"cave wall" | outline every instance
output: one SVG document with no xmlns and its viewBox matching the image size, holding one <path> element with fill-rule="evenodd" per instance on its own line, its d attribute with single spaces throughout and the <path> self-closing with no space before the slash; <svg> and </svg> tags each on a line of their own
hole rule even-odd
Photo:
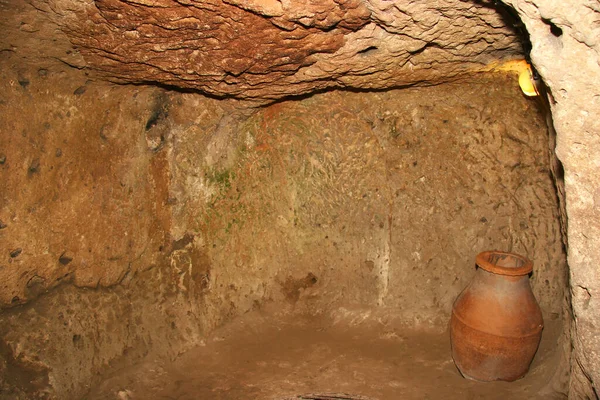
<svg viewBox="0 0 600 400">
<path fill-rule="evenodd" d="M 600 164 L 600 122 L 597 117 L 600 106 L 600 8 L 597 2 L 577 1 L 555 2 L 543 0 L 529 1 L 507 0 L 518 12 L 526 26 L 533 46 L 531 53 L 532 61 L 548 87 L 553 120 L 557 135 L 556 152 L 564 167 L 564 182 L 568 220 L 568 257 L 574 324 L 574 356 L 571 394 L 573 398 L 597 398 L 600 379 L 600 338 L 598 334 L 600 309 L 600 276 L 597 265 L 600 260 L 600 182 L 598 172 Z"/>
<path fill-rule="evenodd" d="M 257 109 L 236 101 L 224 101 L 151 87 L 118 86 L 89 80 L 82 72 L 56 66 L 41 70 L 12 56 L 3 60 L 2 132 L 4 161 L 0 177 L 8 189 L 0 196 L 2 215 L 2 307 L 0 337 L 2 389 L 5 396 L 77 398 L 108 372 L 152 354 L 171 359 L 197 343 L 212 329 L 248 311 L 269 307 L 286 312 L 323 313 L 338 307 L 391 307 L 406 324 L 445 327 L 453 300 L 474 273 L 474 254 L 485 248 L 500 248 L 526 254 L 535 261 L 534 290 L 548 320 L 560 318 L 564 307 L 565 266 L 556 198 L 549 169 L 548 134 L 538 104 L 522 96 L 513 77 L 499 75 L 451 85 L 374 93 L 333 92 Z"/>
<path fill-rule="evenodd" d="M 443 324 L 456 295 L 468 281 L 476 249 L 495 247 L 524 252 L 536 260 L 535 292 L 549 313 L 560 313 L 565 275 L 556 198 L 548 165 L 548 136 L 537 104 L 521 97 L 513 80 L 500 77 L 461 85 L 384 93 L 327 93 L 310 99 L 280 103 L 246 117 L 233 114 L 221 117 L 212 136 L 200 141 L 198 132 L 207 129 L 194 126 L 173 134 L 172 196 L 177 199 L 173 209 L 178 235 L 204 233 L 210 259 L 223 266 L 235 260 L 236 268 L 249 271 L 245 276 L 230 273 L 226 280 L 244 288 L 252 277 L 261 282 L 282 282 L 284 289 L 292 282 L 314 277 L 315 283 L 296 294 L 284 293 L 289 300 L 303 299 L 319 309 L 342 303 L 398 307 L 409 323 L 433 321 Z M 197 105 L 183 101 L 181 114 L 188 116 Z"/>
<path fill-rule="evenodd" d="M 524 209 L 512 196 L 494 210 L 493 188 L 480 178 L 480 210 L 461 198 L 455 210 L 437 201 L 432 215 L 419 203 L 439 197 L 425 184 L 430 178 L 407 165 L 403 170 L 418 179 L 400 194 L 423 208 L 415 215 L 385 204 L 393 194 L 370 200 L 367 211 L 378 217 L 357 216 L 368 228 L 369 236 L 358 226 L 349 228 L 332 217 L 326 228 L 290 229 L 299 188 L 292 185 L 307 171 L 289 169 L 298 163 L 283 144 L 267 140 L 256 145 L 257 159 L 272 163 L 248 175 L 262 179 L 275 177 L 289 184 L 268 186 L 263 198 L 244 198 L 250 204 L 276 204 L 268 215 L 251 208 L 257 224 L 241 227 L 237 218 L 247 211 L 231 209 L 227 195 L 249 183 L 227 172 L 243 159 L 240 150 L 252 143 L 248 130 L 262 118 L 231 101 L 226 105 L 192 95 L 173 98 L 159 90 L 139 86 L 136 90 L 102 85 L 93 81 L 99 77 L 128 82 L 155 82 L 203 90 L 216 95 L 237 95 L 261 102 L 329 87 L 379 88 L 445 80 L 485 67 L 491 61 L 518 57 L 518 39 L 492 7 L 464 2 L 440 2 L 425 9 L 413 2 L 349 2 L 341 13 L 339 3 L 308 4 L 293 10 L 267 7 L 267 2 L 212 4 L 199 12 L 230 10 L 236 18 L 267 18 L 279 29 L 300 29 L 307 48 L 287 59 L 290 49 L 279 61 L 230 71 L 224 62 L 219 70 L 178 71 L 174 77 L 164 60 L 183 61 L 186 49 L 168 48 L 168 37 L 146 36 L 147 45 L 157 58 L 149 61 L 123 43 L 129 25 L 117 9 L 139 3 L 164 31 L 187 32 L 195 30 L 178 13 L 158 13 L 144 2 L 31 2 L 2 2 L 2 16 L 3 108 L 22 111 L 17 115 L 4 114 L 3 145 L 2 179 L 9 187 L 2 199 L 3 280 L 9 283 L 2 290 L 3 305 L 14 308 L 4 312 L 5 334 L 39 312 L 65 343 L 77 343 L 98 325 L 117 320 L 122 332 L 117 344 L 91 345 L 84 368 L 93 377 L 128 347 L 150 351 L 160 334 L 143 331 L 145 326 L 165 326 L 199 311 L 196 305 L 216 287 L 209 313 L 194 317 L 166 354 L 176 354 L 187 340 L 198 339 L 202 331 L 270 299 L 313 309 L 324 308 L 328 284 L 336 283 L 306 249 L 316 246 L 326 255 L 349 252 L 348 262 L 336 262 L 347 274 L 348 289 L 337 300 L 396 305 L 406 275 L 396 274 L 384 255 L 391 254 L 407 269 L 417 260 L 441 264 L 434 248 L 420 248 L 406 237 L 385 235 L 403 227 L 399 215 L 405 215 L 415 229 L 424 221 L 444 226 L 456 223 L 446 215 L 480 221 L 478 230 L 457 235 L 478 244 L 474 238 L 490 229 L 489 211 L 501 210 L 491 226 L 504 229 L 494 239 L 513 249 L 542 249 L 539 238 L 558 238 L 556 222 L 523 227 L 511 215 L 553 208 L 547 180 L 532 184 L 524 195 L 545 199 Z M 598 382 L 597 304 L 598 212 L 597 202 L 598 123 L 594 117 L 598 106 L 597 4 L 573 1 L 559 5 L 539 0 L 533 2 L 510 1 L 523 20 L 533 41 L 532 60 L 550 91 L 550 103 L 558 142 L 556 151 L 564 166 L 568 218 L 568 244 L 574 318 L 574 355 L 570 395 L 594 397 L 594 382 Z M 117 292 L 146 277 L 156 286 L 153 296 L 130 300 L 136 307 L 95 317 L 82 332 L 64 330 L 52 312 L 75 298 L 85 319 L 89 310 L 131 295 Z M 45 380 L 47 365 L 65 362 L 49 355 L 40 361 L 13 350 L 46 346 L 52 334 L 23 336 L 17 328 L 3 341 L 4 369 L 10 359 Z M 383 132 L 409 126 L 416 131 L 428 125 L 418 117 L 433 112 L 426 103 L 411 114 L 371 117 L 372 122 L 353 122 L 354 134 L 368 130 L 381 148 Z M 426 169 L 438 166 L 426 151 L 441 151 L 431 143 L 423 145 L 413 133 L 405 137 L 407 152 L 380 150 L 384 163 L 330 150 L 336 160 L 352 157 L 377 171 L 405 162 L 412 150 L 424 156 Z M 336 192 L 356 184 L 350 177 L 325 186 L 340 171 L 316 156 L 306 161 L 321 175 L 322 204 L 346 211 L 357 204 Z M 536 293 L 551 311 L 560 304 L 560 272 L 544 261 L 535 282 Z M 489 167 L 504 171 L 514 155 L 527 159 L 504 134 L 503 122 L 484 126 L 491 133 L 488 154 L 498 146 L 510 149 Z M 436 302 L 417 304 L 433 322 L 444 316 L 453 293 L 468 276 L 459 274 L 456 285 L 436 297 Z M 318 239 L 355 235 L 354 247 L 334 251 Z M 471 250 L 448 240 L 456 266 L 471 262 Z M 255 258 L 254 254 L 273 254 L 290 240 L 303 244 L 281 258 Z M 168 317 L 158 318 L 138 310 L 158 299 Z M 265 262 L 284 263 L 293 258 L 290 274 L 260 269 Z M 38 309 L 31 304 L 25 313 L 16 305 L 41 297 L 57 308 Z M 240 246 L 240 232 L 264 235 L 255 247 Z M 111 296 L 95 301 L 81 287 L 106 287 Z M 555 245 L 533 252 L 544 260 L 552 259 Z M 203 205 L 199 217 L 185 214 L 186 204 Z M 215 218 L 210 203 L 217 211 L 224 206 L 234 219 Z M 107 39 L 86 44 L 86 28 Z M 234 273 L 251 265 L 252 281 Z M 389 174 L 387 182 L 397 189 L 407 185 Z M 523 131 L 516 138 L 529 144 L 535 135 Z M 306 210 L 303 228 L 319 219 Z M 234 57 L 243 59 L 246 41 L 235 48 Z M 284 104 L 285 113 L 299 113 L 296 103 Z M 492 111 L 477 106 L 474 115 L 489 117 Z M 461 140 L 454 138 L 448 151 L 457 150 Z M 298 127 L 282 125 L 279 136 Z M 293 49 L 300 41 L 290 37 L 286 45 Z M 325 137 L 313 148 L 328 149 Z M 232 248 L 238 263 L 227 265 Z M 483 155 L 473 152 L 473 161 L 485 162 Z M 464 190 L 460 179 L 451 182 L 455 189 Z M 278 64 L 277 72 L 257 67 Z M 117 240 L 122 231 L 135 240 Z M 275 107 L 268 118 L 282 119 Z M 544 153 L 542 144 L 534 141 L 534 150 Z M 112 348 L 104 359 L 93 356 Z M 123 63 L 133 69 L 119 75 Z M 331 101 L 351 107 L 348 99 Z M 511 179 L 508 187 L 524 190 Z M 165 11 L 182 4 L 169 2 Z M 226 39 L 236 40 L 235 28 Z M 155 73 L 144 75 L 145 64 Z M 428 289 L 437 284 L 424 278 Z M 177 299 L 178 308 L 165 306 Z M 94 216 L 92 224 L 80 215 Z M 184 27 L 168 24 L 179 19 Z M 312 150 L 309 139 L 301 145 Z M 548 286 L 540 278 L 549 275 Z M 74 377 L 66 373 L 62 383 Z M 110 248 L 99 245 L 104 239 Z"/>
<path fill-rule="evenodd" d="M 4 185 L 3 198 L 4 249 L 10 253 L 3 275 L 0 301 L 5 305 L 23 304 L 45 289 L 67 281 L 81 287 L 111 286 L 123 280 L 127 274 L 157 263 L 157 249 L 165 244 L 169 223 L 165 200 L 167 189 L 162 157 L 149 157 L 145 140 L 138 132 L 150 101 L 148 91 L 138 94 L 119 87 L 110 88 L 87 86 L 85 76 L 74 79 L 69 75 L 47 70 L 19 70 L 4 68 L 2 74 L 2 122 L 4 135 L 2 172 Z M 67 80 L 61 89 L 55 88 L 63 79 Z"/>
</svg>

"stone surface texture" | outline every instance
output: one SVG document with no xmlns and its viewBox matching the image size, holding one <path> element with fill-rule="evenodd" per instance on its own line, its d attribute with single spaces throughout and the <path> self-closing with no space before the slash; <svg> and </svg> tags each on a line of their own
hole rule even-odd
<svg viewBox="0 0 600 400">
<path fill-rule="evenodd" d="M 256 109 L 234 102 L 146 87 L 126 87 L 88 81 L 83 73 L 22 68 L 10 56 L 2 70 L 2 127 L 4 162 L 0 177 L 7 187 L 0 198 L 4 227 L 0 232 L 2 297 L 0 364 L 6 398 L 79 398 L 108 371 L 152 353 L 170 360 L 203 338 L 205 333 L 241 314 L 269 305 L 306 314 L 321 314 L 342 305 L 394 309 L 397 320 L 414 327 L 445 327 L 453 300 L 473 275 L 474 255 L 482 249 L 500 248 L 526 254 L 536 261 L 532 284 L 548 321 L 560 320 L 564 304 L 565 270 L 557 203 L 549 170 L 548 137 L 538 105 L 520 95 L 514 78 L 498 76 L 461 84 L 375 93 L 333 92 Z"/>
<path fill-rule="evenodd" d="M 202 91 L 209 94 L 261 100 L 304 94 L 333 87 L 381 89 L 421 83 L 435 83 L 478 69 L 493 61 L 517 56 L 521 48 L 518 39 L 491 4 L 456 0 L 441 0 L 430 2 L 369 0 L 279 1 L 162 0 L 140 1 L 109 0 L 77 2 L 69 0 L 33 0 L 36 7 L 49 13 L 67 34 L 89 67 L 102 76 L 118 82 L 137 83 L 155 83 Z"/>
<path fill-rule="evenodd" d="M 107 400 L 107 394 L 124 397 L 150 399 L 162 398 L 227 400 L 236 399 L 319 400 L 399 400 L 439 399 L 454 400 L 474 399 L 497 400 L 545 400 L 559 397 L 549 389 L 552 372 L 557 366 L 552 330 L 554 322 L 546 321 L 544 338 L 529 372 L 524 378 L 509 384 L 505 382 L 481 382 L 465 379 L 458 373 L 448 349 L 451 341 L 446 331 L 408 328 L 397 320 L 394 310 L 350 308 L 341 308 L 328 314 L 317 316 L 288 315 L 283 318 L 256 312 L 248 313 L 207 336 L 205 345 L 191 350 L 173 362 L 148 357 L 144 362 L 122 370 L 107 379 L 91 391 L 88 400 Z"/>
<path fill-rule="evenodd" d="M 532 44 L 531 58 L 549 90 L 552 116 L 557 136 L 556 152 L 564 167 L 564 183 L 568 221 L 568 256 L 574 324 L 574 353 L 571 398 L 597 398 L 600 384 L 600 260 L 600 123 L 598 116 L 600 109 L 600 4 L 595 1 L 507 0 L 517 10 L 528 30 Z"/>
<path fill-rule="evenodd" d="M 565 170 L 549 165 L 547 133 L 538 107 L 518 94 L 513 78 L 486 78 L 469 82 L 467 76 L 491 63 L 518 57 L 521 46 L 505 15 L 500 15 L 491 3 L 462 1 L 229 1 L 1 0 L 0 5 L 0 305 L 0 390 L 10 398 L 79 398 L 102 373 L 127 358 L 138 359 L 151 351 L 172 358 L 221 323 L 269 302 L 315 314 L 344 303 L 401 308 L 403 321 L 412 325 L 441 323 L 447 318 L 452 301 L 469 278 L 475 253 L 491 247 L 522 252 L 534 259 L 533 285 L 547 318 L 561 318 L 565 267 L 557 200 L 549 170 L 555 171 L 558 189 L 566 191 L 567 238 L 573 318 L 570 398 L 595 398 L 600 377 L 600 275 L 600 126 L 599 3 L 593 1 L 505 0 L 523 20 L 532 41 L 531 60 L 548 88 L 549 107 L 556 132 L 556 152 Z M 263 103 L 331 88 L 381 89 L 454 80 L 461 75 L 463 85 L 379 93 L 329 93 L 258 109 L 250 104 L 145 86 L 117 86 L 97 81 L 101 78 L 123 83 L 149 83 Z M 566 377 L 559 374 L 555 380 L 559 392 Z"/>
</svg>

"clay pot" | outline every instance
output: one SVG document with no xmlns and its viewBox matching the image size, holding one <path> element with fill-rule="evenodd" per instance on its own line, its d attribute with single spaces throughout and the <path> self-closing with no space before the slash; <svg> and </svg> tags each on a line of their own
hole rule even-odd
<svg viewBox="0 0 600 400">
<path fill-rule="evenodd" d="M 540 342 L 543 325 L 541 310 L 531 290 L 528 274 L 532 273 L 532 262 L 525 258 L 515 254 L 497 251 L 486 251 L 477 255 L 476 262 L 478 267 L 474 278 L 456 300 L 453 307 L 450 326 L 453 359 L 458 369 L 464 377 L 482 381 L 513 381 L 522 377 L 526 374 Z"/>
</svg>

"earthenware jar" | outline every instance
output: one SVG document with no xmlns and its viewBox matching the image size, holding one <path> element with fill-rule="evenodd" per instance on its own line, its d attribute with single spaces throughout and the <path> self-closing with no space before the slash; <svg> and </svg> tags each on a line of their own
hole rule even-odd
<svg viewBox="0 0 600 400">
<path fill-rule="evenodd" d="M 540 342 L 543 325 L 541 310 L 532 292 L 529 281 L 529 275 L 532 271 L 532 262 L 524 257 L 515 254 L 497 251 L 485 251 L 476 256 L 477 269 L 473 279 L 456 300 L 453 307 L 450 326 L 452 353 L 455 364 L 464 377 L 482 381 L 513 381 L 522 377 L 526 374 Z"/>
</svg>

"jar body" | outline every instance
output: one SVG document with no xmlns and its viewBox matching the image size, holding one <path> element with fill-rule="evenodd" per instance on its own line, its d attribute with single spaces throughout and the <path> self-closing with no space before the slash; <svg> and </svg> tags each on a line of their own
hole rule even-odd
<svg viewBox="0 0 600 400">
<path fill-rule="evenodd" d="M 509 253 L 495 252 L 486 252 L 478 255 L 478 267 L 474 279 L 460 295 L 454 303 L 450 326 L 453 359 L 458 369 L 464 377 L 482 381 L 513 381 L 522 377 L 526 374 L 540 342 L 543 325 L 541 310 L 530 288 L 528 273 L 523 274 L 505 275 L 500 271 L 491 272 L 483 268 L 479 261 L 481 254 L 486 255 L 488 261 L 493 261 L 498 254 L 508 257 L 517 256 Z M 512 272 L 522 273 L 514 268 Z"/>
</svg>

